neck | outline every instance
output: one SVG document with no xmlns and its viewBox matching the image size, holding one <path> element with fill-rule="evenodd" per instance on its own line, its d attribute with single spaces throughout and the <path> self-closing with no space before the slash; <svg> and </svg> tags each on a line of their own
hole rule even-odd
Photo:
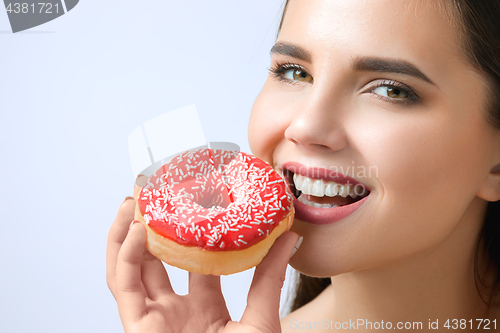
<svg viewBox="0 0 500 333">
<path fill-rule="evenodd" d="M 327 311 L 335 318 L 334 322 L 340 322 L 361 320 L 372 322 L 391 322 L 394 326 L 399 322 L 422 323 L 420 330 L 428 330 L 430 322 L 438 321 L 440 330 L 445 330 L 443 326 L 448 319 L 459 319 L 472 320 L 475 329 L 479 322 L 475 319 L 485 319 L 492 316 L 476 289 L 474 274 L 474 257 L 487 203 L 476 197 L 453 232 L 444 240 L 434 247 L 397 262 L 388 263 L 384 266 L 339 275 L 332 277 L 332 284 L 322 297 L 329 297 L 332 308 Z"/>
</svg>

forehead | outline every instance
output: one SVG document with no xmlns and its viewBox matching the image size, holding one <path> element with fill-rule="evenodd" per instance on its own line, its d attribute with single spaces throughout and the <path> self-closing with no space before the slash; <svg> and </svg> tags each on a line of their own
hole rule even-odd
<svg viewBox="0 0 500 333">
<path fill-rule="evenodd" d="M 452 16 L 452 8 L 449 1 L 440 0 L 291 0 L 288 4 L 281 31 L 278 40 L 296 43 L 308 50 L 312 54 L 313 62 L 318 59 L 335 58 L 341 56 L 373 56 L 399 58 L 418 63 L 427 70 L 439 76 L 459 64 L 467 64 L 460 47 L 460 37 L 455 20 Z"/>
</svg>

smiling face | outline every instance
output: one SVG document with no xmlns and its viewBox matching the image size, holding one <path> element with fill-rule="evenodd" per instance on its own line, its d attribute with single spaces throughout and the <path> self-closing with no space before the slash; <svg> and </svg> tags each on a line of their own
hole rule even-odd
<svg viewBox="0 0 500 333">
<path fill-rule="evenodd" d="M 486 96 L 485 83 L 466 61 L 461 52 L 454 28 L 436 1 L 362 0 L 292 0 L 288 6 L 281 31 L 272 55 L 271 73 L 253 107 L 249 127 L 249 142 L 253 153 L 277 169 L 288 168 L 312 179 L 321 179 L 324 187 L 331 180 L 341 183 L 356 181 L 370 189 L 369 195 L 355 204 L 338 196 L 303 195 L 301 199 L 305 204 L 296 203 L 297 215 L 292 230 L 304 236 L 303 244 L 290 263 L 304 274 L 324 277 L 394 262 L 445 244 L 451 248 L 460 244 L 472 244 L 478 234 L 486 202 L 475 195 L 490 170 L 499 132 L 486 122 L 483 112 Z M 328 171 L 341 172 L 351 179 L 327 178 Z M 333 202 L 343 208 L 310 207 Z M 473 204 L 481 209 L 472 211 Z M 320 170 L 324 173 L 310 173 Z"/>
</svg>

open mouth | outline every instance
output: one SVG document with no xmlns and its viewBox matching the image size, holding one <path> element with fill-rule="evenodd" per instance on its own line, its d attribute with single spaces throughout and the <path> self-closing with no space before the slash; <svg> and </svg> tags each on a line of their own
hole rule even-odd
<svg viewBox="0 0 500 333">
<path fill-rule="evenodd" d="M 292 192 L 297 199 L 305 205 L 317 208 L 331 208 L 345 206 L 349 205 L 361 200 L 370 194 L 369 190 L 363 184 L 340 184 L 333 181 L 329 181 L 322 179 L 316 179 L 307 177 L 293 172 L 287 169 L 283 169 L 283 173 Z"/>
</svg>

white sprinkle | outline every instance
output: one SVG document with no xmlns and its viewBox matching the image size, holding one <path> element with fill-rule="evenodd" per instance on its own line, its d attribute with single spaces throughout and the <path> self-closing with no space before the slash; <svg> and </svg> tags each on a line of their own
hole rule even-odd
<svg viewBox="0 0 500 333">
<path fill-rule="evenodd" d="M 238 241 L 240 241 L 242 243 L 246 244 L 248 243 L 242 240 L 243 239 L 238 239 Z"/>
</svg>

